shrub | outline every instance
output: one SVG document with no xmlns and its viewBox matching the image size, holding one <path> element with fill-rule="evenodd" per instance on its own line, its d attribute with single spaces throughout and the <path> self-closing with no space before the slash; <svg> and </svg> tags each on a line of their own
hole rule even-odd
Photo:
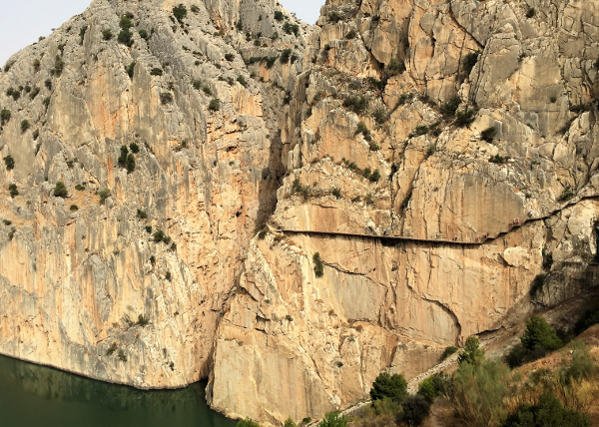
<svg viewBox="0 0 599 427">
<path fill-rule="evenodd" d="M 446 347 L 440 357 L 439 361 L 443 361 L 444 360 L 450 356 L 458 351 L 458 348 L 454 346 L 450 346 Z"/>
<path fill-rule="evenodd" d="M 131 152 L 136 154 L 139 153 L 140 150 L 138 145 L 135 143 L 131 143 L 129 146 Z"/>
<path fill-rule="evenodd" d="M 488 143 L 492 143 L 497 133 L 497 128 L 493 126 L 486 129 L 481 132 L 481 139 L 487 142 Z"/>
<path fill-rule="evenodd" d="M 230 53 L 227 53 L 224 55 L 226 60 L 230 62 L 232 62 L 233 61 L 235 57 L 234 54 Z"/>
<path fill-rule="evenodd" d="M 324 272 L 324 267 L 319 253 L 318 252 L 313 255 L 314 271 L 316 277 L 319 278 L 323 276 Z"/>
<path fill-rule="evenodd" d="M 39 72 L 39 71 L 41 67 L 41 63 L 38 58 L 33 61 L 33 68 L 35 73 Z"/>
<path fill-rule="evenodd" d="M 459 364 L 468 363 L 473 365 L 477 365 L 481 363 L 484 359 L 484 351 L 480 347 L 480 342 L 476 336 L 468 337 L 465 343 L 464 350 L 460 354 L 458 358 Z"/>
<path fill-rule="evenodd" d="M 324 418 L 318 425 L 320 427 L 347 427 L 348 423 L 348 419 L 344 416 L 337 412 L 332 412 L 326 414 Z"/>
<path fill-rule="evenodd" d="M 455 114 L 461 102 L 460 98 L 456 96 L 454 96 L 449 100 L 441 105 L 440 109 L 442 114 L 447 117 L 453 117 Z"/>
<path fill-rule="evenodd" d="M 99 197 L 99 201 L 101 205 L 104 205 L 105 201 L 111 196 L 111 191 L 105 188 L 97 192 Z"/>
<path fill-rule="evenodd" d="M 22 120 L 20 127 L 21 128 L 21 132 L 24 133 L 30 128 L 30 124 L 28 120 L 24 119 L 26 120 Z"/>
<path fill-rule="evenodd" d="M 162 105 L 164 105 L 169 104 L 173 102 L 173 95 L 169 92 L 163 92 L 161 93 L 160 94 L 160 100 Z"/>
<path fill-rule="evenodd" d="M 72 205 L 71 205 L 69 209 L 70 209 L 71 212 L 75 212 L 79 210 L 78 206 L 74 204 Z"/>
<path fill-rule="evenodd" d="M 132 173 L 135 169 L 135 158 L 133 154 L 131 153 L 129 154 L 128 154 L 126 162 L 126 167 L 128 174 Z"/>
<path fill-rule="evenodd" d="M 508 156 L 502 156 L 498 154 L 495 154 L 489 158 L 489 162 L 499 164 L 503 164 L 508 162 L 509 158 Z"/>
<path fill-rule="evenodd" d="M 467 108 L 463 110 L 461 110 L 456 112 L 456 116 L 455 123 L 458 127 L 466 127 L 470 125 L 474 120 L 476 115 L 476 111 L 472 109 Z"/>
<path fill-rule="evenodd" d="M 283 50 L 279 59 L 282 64 L 286 64 L 289 62 L 292 51 L 292 50 L 288 48 Z"/>
<path fill-rule="evenodd" d="M 377 124 L 380 125 L 384 124 L 386 121 L 388 116 L 387 111 L 384 107 L 379 107 L 374 110 L 373 115 L 374 118 Z"/>
<path fill-rule="evenodd" d="M 375 380 L 370 391 L 370 396 L 372 400 L 376 400 L 388 398 L 397 403 L 402 403 L 407 396 L 407 383 L 403 376 L 399 374 L 391 374 L 384 372 L 379 374 Z"/>
<path fill-rule="evenodd" d="M 173 14 L 179 23 L 182 23 L 183 19 L 185 19 L 187 15 L 187 11 L 186 7 L 182 4 L 179 4 L 179 5 L 175 7 L 174 6 L 172 10 Z"/>
<path fill-rule="evenodd" d="M 427 134 L 429 130 L 428 126 L 424 125 L 419 125 L 410 133 L 410 137 L 416 137 L 421 136 Z"/>
<path fill-rule="evenodd" d="M 422 396 L 416 395 L 414 396 L 408 396 L 402 404 L 402 413 L 398 414 L 397 419 L 398 422 L 406 422 L 410 426 L 417 426 L 421 424 L 428 415 L 430 411 L 430 403 Z"/>
<path fill-rule="evenodd" d="M 381 176 L 379 171 L 378 170 L 374 170 L 368 177 L 368 179 L 372 182 L 378 182 Z"/>
<path fill-rule="evenodd" d="M 3 126 L 10 120 L 11 116 L 11 112 L 5 108 L 0 111 L 0 125 Z"/>
<path fill-rule="evenodd" d="M 12 156 L 11 155 L 7 155 L 3 160 L 4 160 L 5 164 L 7 170 L 13 170 L 15 166 L 15 162 Z"/>
<path fill-rule="evenodd" d="M 61 75 L 64 68 L 64 62 L 61 57 L 58 54 L 55 58 L 55 64 L 53 68 L 50 72 L 51 75 L 59 76 Z"/>
<path fill-rule="evenodd" d="M 356 96 L 350 95 L 344 99 L 343 104 L 344 107 L 349 109 L 357 114 L 361 114 L 367 109 L 368 105 L 368 100 L 363 96 Z"/>
<path fill-rule="evenodd" d="M 419 387 L 418 394 L 425 398 L 427 401 L 432 402 L 436 397 L 444 395 L 449 392 L 450 388 L 450 381 L 448 377 L 443 373 L 437 373 L 430 376 L 423 380 Z"/>
<path fill-rule="evenodd" d="M 108 41 L 112 39 L 113 35 L 112 31 L 109 29 L 104 29 L 102 32 L 102 34 L 103 40 Z"/>
<path fill-rule="evenodd" d="M 215 98 L 213 98 L 210 102 L 208 108 L 211 111 L 219 111 L 221 107 L 221 103 L 219 99 Z"/>
<path fill-rule="evenodd" d="M 65 185 L 62 181 L 58 181 L 55 186 L 54 192 L 53 193 L 55 197 L 66 198 L 68 197 L 68 192 Z"/>
<path fill-rule="evenodd" d="M 133 44 L 133 38 L 132 40 L 133 35 L 131 31 L 127 28 L 121 30 L 117 38 L 118 42 L 130 48 Z"/>
<path fill-rule="evenodd" d="M 12 183 L 8 185 L 8 187 L 10 195 L 13 198 L 17 196 L 19 193 L 16 184 Z"/>
<path fill-rule="evenodd" d="M 590 420 L 582 413 L 564 408 L 562 404 L 551 392 L 546 390 L 540 397 L 538 401 L 535 405 L 521 405 L 507 419 L 502 427 L 535 427 L 539 426 L 548 427 L 579 427 L 590 426 Z"/>
<path fill-rule="evenodd" d="M 144 29 L 140 29 L 138 32 L 139 36 L 143 39 L 146 40 L 150 37 L 149 36 L 148 32 Z"/>
<path fill-rule="evenodd" d="M 529 7 L 526 12 L 526 17 L 528 18 L 532 18 L 536 15 L 536 11 L 535 8 L 531 7 Z"/>
<path fill-rule="evenodd" d="M 289 418 L 284 422 L 283 427 L 297 427 L 297 424 L 290 418 Z"/>
<path fill-rule="evenodd" d="M 236 424 L 236 427 L 260 427 L 259 424 L 248 418 L 246 418 L 246 419 L 238 421 Z"/>
<path fill-rule="evenodd" d="M 153 76 L 162 76 L 163 74 L 163 70 L 161 68 L 155 67 L 150 71 L 150 75 Z"/>
<path fill-rule="evenodd" d="M 243 76 L 242 77 L 241 75 L 237 77 L 237 82 L 240 83 L 243 87 L 247 87 L 248 84 L 246 80 Z"/>
<path fill-rule="evenodd" d="M 555 331 L 544 319 L 538 316 L 533 316 L 527 322 L 525 331 L 520 340 L 521 342 L 513 348 L 506 356 L 506 361 L 511 367 L 515 367 L 527 362 L 537 359 L 561 347 L 562 343 Z"/>
<path fill-rule="evenodd" d="M 597 368 L 592 357 L 589 352 L 589 348 L 584 343 L 576 342 L 572 354 L 572 358 L 569 364 L 561 372 L 562 381 L 566 384 L 570 384 L 573 380 L 578 381 L 590 378 L 597 373 Z"/>
<path fill-rule="evenodd" d="M 406 69 L 404 63 L 396 58 L 392 58 L 386 69 L 386 73 L 388 77 L 393 76 L 403 73 Z"/>
<path fill-rule="evenodd" d="M 127 162 L 128 150 L 127 146 L 124 145 L 120 147 L 120 155 L 117 161 L 118 166 L 124 168 L 126 167 Z"/>
<path fill-rule="evenodd" d="M 296 36 L 300 35 L 299 34 L 299 26 L 296 24 L 292 24 L 288 22 L 285 22 L 282 27 L 284 32 L 288 34 L 293 34 Z"/>
<path fill-rule="evenodd" d="M 484 358 L 476 363 L 465 362 L 461 363 L 453 378 L 453 382 L 451 399 L 454 403 L 457 415 L 465 421 L 465 425 L 482 426 L 499 424 L 505 415 L 505 409 L 501 403 L 507 394 L 509 369 L 500 362 L 484 360 Z"/>
<path fill-rule="evenodd" d="M 280 10 L 279 12 L 278 10 L 274 12 L 274 19 L 278 21 L 282 21 L 284 19 L 284 15 Z"/>
</svg>

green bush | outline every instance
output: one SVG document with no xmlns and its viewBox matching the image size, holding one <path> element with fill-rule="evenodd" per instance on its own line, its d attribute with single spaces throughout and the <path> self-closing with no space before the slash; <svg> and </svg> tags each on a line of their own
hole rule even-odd
<svg viewBox="0 0 599 427">
<path fill-rule="evenodd" d="M 430 411 L 430 402 L 426 400 L 423 396 L 417 395 L 413 396 L 408 396 L 402 404 L 402 412 L 397 417 L 397 421 L 406 423 L 410 426 L 419 426 L 427 417 Z"/>
<path fill-rule="evenodd" d="M 215 98 L 213 98 L 210 102 L 208 108 L 211 111 L 219 111 L 221 107 L 221 103 L 219 99 Z"/>
<path fill-rule="evenodd" d="M 112 39 L 113 35 L 112 31 L 109 29 L 104 29 L 102 32 L 102 34 L 103 40 L 108 41 Z"/>
<path fill-rule="evenodd" d="M 135 159 L 134 154 L 130 153 L 127 157 L 126 164 L 126 169 L 128 173 L 129 174 L 133 172 L 134 172 L 136 164 L 135 163 Z"/>
<path fill-rule="evenodd" d="M 288 48 L 283 50 L 279 59 L 282 64 L 286 64 L 289 62 L 291 55 L 292 51 L 293 50 Z"/>
<path fill-rule="evenodd" d="M 75 212 L 79 210 L 78 206 L 74 204 L 72 205 L 71 205 L 69 209 L 70 209 L 71 212 Z"/>
<path fill-rule="evenodd" d="M 98 191 L 99 201 L 102 206 L 111 195 L 111 191 L 105 188 Z"/>
<path fill-rule="evenodd" d="M 21 128 L 21 132 L 24 133 L 30 128 L 30 124 L 28 120 L 24 119 L 26 120 L 22 120 L 20 127 Z"/>
<path fill-rule="evenodd" d="M 284 422 L 283 427 L 297 427 L 297 424 L 290 418 L 289 418 Z"/>
<path fill-rule="evenodd" d="M 282 21 L 284 19 L 284 15 L 280 10 L 279 12 L 278 10 L 274 12 L 274 19 L 278 21 Z"/>
<path fill-rule="evenodd" d="M 324 272 L 324 267 L 319 253 L 318 252 L 313 255 L 314 271 L 316 277 L 319 278 L 323 276 Z"/>
<path fill-rule="evenodd" d="M 484 351 L 480 347 L 480 342 L 476 336 L 470 336 L 466 341 L 464 346 L 464 350 L 459 354 L 458 360 L 459 364 L 468 363 L 473 365 L 477 365 L 481 363 L 484 359 Z"/>
<path fill-rule="evenodd" d="M 5 108 L 0 111 L 0 125 L 3 126 L 10 120 L 11 116 L 11 112 Z"/>
<path fill-rule="evenodd" d="M 161 76 L 163 75 L 163 71 L 161 68 L 155 67 L 151 69 L 150 74 L 152 76 Z"/>
<path fill-rule="evenodd" d="M 55 197 L 66 198 L 68 197 L 68 192 L 65 185 L 62 181 L 58 181 L 55 186 L 54 192 L 53 193 Z"/>
<path fill-rule="evenodd" d="M 10 195 L 13 198 L 17 196 L 19 193 L 16 184 L 12 183 L 8 185 L 8 187 Z"/>
<path fill-rule="evenodd" d="M 143 39 L 146 40 L 150 37 L 149 36 L 148 32 L 144 29 L 140 29 L 138 32 L 139 36 Z"/>
<path fill-rule="evenodd" d="M 544 356 L 548 353 L 561 347 L 563 343 L 557 335 L 555 330 L 542 318 L 538 316 L 533 316 L 527 322 L 525 331 L 520 340 L 521 342 L 510 351 L 506 357 L 506 362 L 512 367 L 518 366 L 522 364 L 539 358 Z"/>
<path fill-rule="evenodd" d="M 453 117 L 455 114 L 461 102 L 461 100 L 459 97 L 455 96 L 456 97 L 453 97 L 449 100 L 441 105 L 440 109 L 442 114 L 447 117 Z"/>
<path fill-rule="evenodd" d="M 406 68 L 403 62 L 396 58 L 392 58 L 385 71 L 388 77 L 394 76 L 403 73 L 406 69 Z"/>
<path fill-rule="evenodd" d="M 288 34 L 293 34 L 296 36 L 300 35 L 299 34 L 299 26 L 296 24 L 292 24 L 288 22 L 285 22 L 282 27 L 284 32 Z"/>
<path fill-rule="evenodd" d="M 451 395 L 457 415 L 469 426 L 485 426 L 498 424 L 505 418 L 505 409 L 501 402 L 506 397 L 508 390 L 509 368 L 502 363 L 495 361 L 490 361 L 483 358 L 476 363 L 472 363 L 465 361 L 460 364 L 454 376 Z"/>
<path fill-rule="evenodd" d="M 448 393 L 450 389 L 450 380 L 445 373 L 437 373 L 430 376 L 423 380 L 419 387 L 418 394 L 425 398 L 427 401 L 431 402 L 437 397 L 444 395 Z"/>
<path fill-rule="evenodd" d="M 12 156 L 11 155 L 7 155 L 3 160 L 4 160 L 5 164 L 7 170 L 13 170 L 15 166 L 15 162 Z"/>
<path fill-rule="evenodd" d="M 163 92 L 161 93 L 160 94 L 160 100 L 162 105 L 164 105 L 169 104 L 173 102 L 173 95 L 169 92 Z"/>
<path fill-rule="evenodd" d="M 179 4 L 179 5 L 175 7 L 174 6 L 172 10 L 173 14 L 179 23 L 182 23 L 183 19 L 185 19 L 187 15 L 187 11 L 186 7 L 182 4 Z"/>
<path fill-rule="evenodd" d="M 590 426 L 590 422 L 587 416 L 579 412 L 567 409 L 562 404 L 551 392 L 546 390 L 540 397 L 538 402 L 534 405 L 520 405 L 515 412 L 511 414 L 503 424 L 503 427 L 581 427 Z"/>
<path fill-rule="evenodd" d="M 129 152 L 127 146 L 124 145 L 120 147 L 120 155 L 117 161 L 118 166 L 124 168 L 126 168 L 127 164 L 127 159 Z"/>
<path fill-rule="evenodd" d="M 247 418 L 243 420 L 239 420 L 236 424 L 236 427 L 260 427 L 259 424 L 248 418 Z"/>
<path fill-rule="evenodd" d="M 56 54 L 54 67 L 51 69 L 50 74 L 55 76 L 59 76 L 62 74 L 64 67 L 64 62 L 60 56 Z"/>
<path fill-rule="evenodd" d="M 587 346 L 581 342 L 576 342 L 572 354 L 572 358 L 569 364 L 563 368 L 560 373 L 563 383 L 570 384 L 574 380 L 578 381 L 584 379 L 588 379 L 594 376 L 597 372 L 597 368 Z"/>
<path fill-rule="evenodd" d="M 344 416 L 337 412 L 332 412 L 326 414 L 324 418 L 318 425 L 320 427 L 347 427 L 348 423 L 348 419 Z"/>
<path fill-rule="evenodd" d="M 466 127 L 470 125 L 474 120 L 476 116 L 476 111 L 472 109 L 466 108 L 467 109 L 457 111 L 455 117 L 456 115 L 455 122 L 456 126 L 461 127 Z"/>
<path fill-rule="evenodd" d="M 117 38 L 118 42 L 130 48 L 133 44 L 133 35 L 131 31 L 127 28 L 128 29 L 122 29 L 119 34 Z"/>
<path fill-rule="evenodd" d="M 407 396 L 407 383 L 403 376 L 399 374 L 391 374 L 384 372 L 379 374 L 375 380 L 370 391 L 370 396 L 372 400 L 376 400 L 388 398 L 397 403 L 402 403 Z"/>
<path fill-rule="evenodd" d="M 443 361 L 444 360 L 450 356 L 458 351 L 458 348 L 454 346 L 450 346 L 446 347 L 440 357 L 439 361 Z"/>
<path fill-rule="evenodd" d="M 356 113 L 356 114 L 360 114 L 364 112 L 368 107 L 368 100 L 363 96 L 359 96 L 350 95 L 345 98 L 343 102 L 343 106 Z"/>
</svg>

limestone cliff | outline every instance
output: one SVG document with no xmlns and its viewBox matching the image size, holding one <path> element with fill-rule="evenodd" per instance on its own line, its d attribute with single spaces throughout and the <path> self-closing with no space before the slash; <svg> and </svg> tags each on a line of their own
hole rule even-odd
<svg viewBox="0 0 599 427">
<path fill-rule="evenodd" d="M 0 352 L 97 378 L 144 388 L 177 387 L 209 375 L 208 397 L 212 406 L 232 416 L 253 418 L 269 425 L 321 415 L 365 398 L 376 374 L 388 368 L 412 377 L 434 365 L 443 349 L 475 333 L 490 339 L 535 309 L 581 305 L 576 301 L 597 293 L 597 280 L 590 265 L 597 250 L 594 228 L 599 216 L 597 100 L 599 96 L 599 3 L 580 0 L 329 0 L 316 27 L 305 26 L 271 0 L 142 1 L 95 0 L 85 13 L 70 20 L 48 37 L 11 58 L 0 77 L 1 149 L 6 166 L 0 172 L 4 197 L 0 209 Z"/>
</svg>

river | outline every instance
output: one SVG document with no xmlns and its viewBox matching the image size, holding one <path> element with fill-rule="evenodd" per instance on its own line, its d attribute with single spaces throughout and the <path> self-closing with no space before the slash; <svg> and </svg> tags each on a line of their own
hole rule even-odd
<svg viewBox="0 0 599 427">
<path fill-rule="evenodd" d="M 167 391 L 141 391 L 128 387 L 100 382 L 48 368 L 0 356 L 0 427 L 7 427 L 193 427 L 234 427 L 234 422 L 211 410 L 206 403 L 204 393 L 204 384 L 198 383 L 181 390 Z"/>
</svg>

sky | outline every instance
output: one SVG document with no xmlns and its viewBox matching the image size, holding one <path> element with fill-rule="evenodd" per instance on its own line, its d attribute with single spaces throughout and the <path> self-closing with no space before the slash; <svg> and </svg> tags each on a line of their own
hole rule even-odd
<svg viewBox="0 0 599 427">
<path fill-rule="evenodd" d="M 91 0 L 32 0 L 20 1 L 0 0 L 2 4 L 2 13 L 0 13 L 0 66 L 4 64 L 9 57 L 24 47 L 38 40 L 39 36 L 46 36 L 51 33 L 52 28 L 56 28 L 71 17 L 83 11 L 89 4 Z M 296 13 L 299 18 L 311 24 L 315 23 L 324 0 L 281 0 L 282 4 L 289 10 Z"/>
</svg>

